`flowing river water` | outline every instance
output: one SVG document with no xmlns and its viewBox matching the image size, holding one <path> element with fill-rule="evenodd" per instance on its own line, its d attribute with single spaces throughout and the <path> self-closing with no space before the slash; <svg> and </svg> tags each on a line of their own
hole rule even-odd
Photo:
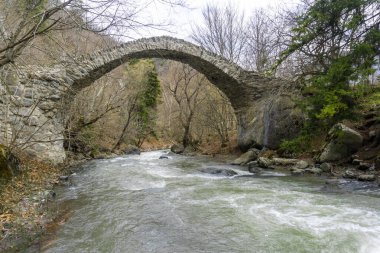
<svg viewBox="0 0 380 253">
<path fill-rule="evenodd" d="M 170 156 L 168 160 L 158 158 L 168 151 L 154 151 L 112 159 L 91 161 L 74 177 L 72 186 L 58 191 L 59 200 L 72 210 L 72 214 L 65 224 L 60 227 L 50 242 L 43 246 L 42 253 L 105 252 L 126 252 L 137 253 L 152 252 L 163 253 L 208 252 L 212 253 L 249 252 L 287 252 L 376 253 L 380 252 L 380 193 L 374 189 L 351 192 L 324 191 L 324 180 L 314 177 L 292 177 L 282 173 L 270 171 L 254 177 L 242 167 L 228 165 L 200 157 Z M 199 169 L 208 167 L 232 169 L 239 174 L 232 177 L 221 176 L 203 173 Z"/>
</svg>

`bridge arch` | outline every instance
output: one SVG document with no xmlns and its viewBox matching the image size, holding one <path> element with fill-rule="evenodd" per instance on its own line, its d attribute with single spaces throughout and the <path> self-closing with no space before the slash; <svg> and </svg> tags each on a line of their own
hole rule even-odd
<svg viewBox="0 0 380 253">
<path fill-rule="evenodd" d="M 178 61 L 189 65 L 206 76 L 210 82 L 226 94 L 236 112 L 241 108 L 245 107 L 249 104 L 251 99 L 262 92 L 262 86 L 250 83 L 249 86 L 245 80 L 252 80 L 253 75 L 258 79 L 263 79 L 258 74 L 244 70 L 237 65 L 219 56 L 189 42 L 175 38 L 163 36 L 159 37 L 145 38 L 125 43 L 112 48 L 101 51 L 75 59 L 75 64 L 67 64 L 65 68 L 67 77 L 73 81 L 71 87 L 75 90 L 81 89 L 91 84 L 96 80 L 117 67 L 133 59 L 150 58 L 163 58 Z"/>
</svg>

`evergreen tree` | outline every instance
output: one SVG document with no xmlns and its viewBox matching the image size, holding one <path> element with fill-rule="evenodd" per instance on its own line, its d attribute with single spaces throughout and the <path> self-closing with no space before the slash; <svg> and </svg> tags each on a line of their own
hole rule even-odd
<svg viewBox="0 0 380 253">
<path fill-rule="evenodd" d="M 355 118 L 359 103 L 364 93 L 362 88 L 366 86 L 369 81 L 368 77 L 375 72 L 375 67 L 378 63 L 380 43 L 380 33 L 379 29 L 380 17 L 380 2 L 376 0 L 317 0 L 312 2 L 303 14 L 297 17 L 297 24 L 292 31 L 292 41 L 289 47 L 283 52 L 276 66 L 280 64 L 293 53 L 298 52 L 310 61 L 312 66 L 311 70 L 302 74 L 301 82 L 303 83 L 305 99 L 300 101 L 300 105 L 308 116 L 303 133 L 294 143 L 284 142 L 288 149 L 294 149 L 290 144 L 304 145 L 310 139 L 306 135 L 315 134 L 319 131 L 325 131 L 338 121 Z"/>
<path fill-rule="evenodd" d="M 146 87 L 142 93 L 139 99 L 138 108 L 138 130 L 135 142 L 137 146 L 141 146 L 144 140 L 150 135 L 156 136 L 155 129 L 156 111 L 160 93 L 160 84 L 157 73 L 154 66 L 153 69 L 148 71 L 147 78 Z"/>
<path fill-rule="evenodd" d="M 279 64 L 296 51 L 311 59 L 314 67 L 312 71 L 303 75 L 304 79 L 305 91 L 309 96 L 301 105 L 305 109 L 310 120 L 315 124 L 328 127 L 343 119 L 351 118 L 356 108 L 359 95 L 352 85 L 367 84 L 369 75 L 375 72 L 374 66 L 379 62 L 375 62 L 379 55 L 380 39 L 379 23 L 380 17 L 380 3 L 376 0 L 316 0 L 297 20 L 297 25 L 293 30 L 292 44 L 282 54 Z"/>
</svg>

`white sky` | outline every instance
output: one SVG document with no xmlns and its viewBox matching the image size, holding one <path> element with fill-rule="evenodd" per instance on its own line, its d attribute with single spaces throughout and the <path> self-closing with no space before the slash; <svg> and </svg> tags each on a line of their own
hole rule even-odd
<svg viewBox="0 0 380 253">
<path fill-rule="evenodd" d="M 186 0 L 187 8 L 179 7 L 171 8 L 165 5 L 155 2 L 143 11 L 142 15 L 144 20 L 149 22 L 152 21 L 158 23 L 166 22 L 166 23 L 170 22 L 172 25 L 165 28 L 165 30 L 171 30 L 169 31 L 152 30 L 146 31 L 140 31 L 139 34 L 132 35 L 132 37 L 136 38 L 167 35 L 188 40 L 191 32 L 191 28 L 194 24 L 202 22 L 202 9 L 209 3 L 211 3 L 220 6 L 226 6 L 230 1 L 233 5 L 247 16 L 256 8 L 266 8 L 273 10 L 277 8 L 292 7 L 296 5 L 300 0 Z"/>
</svg>

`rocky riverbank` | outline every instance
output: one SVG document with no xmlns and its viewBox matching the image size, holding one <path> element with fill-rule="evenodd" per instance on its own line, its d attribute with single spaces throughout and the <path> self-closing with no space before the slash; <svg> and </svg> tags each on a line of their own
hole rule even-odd
<svg viewBox="0 0 380 253">
<path fill-rule="evenodd" d="M 374 126 L 365 133 L 361 133 L 341 123 L 332 127 L 322 148 L 315 156 L 302 159 L 293 159 L 280 157 L 276 151 L 268 150 L 259 150 L 254 148 L 250 149 L 230 164 L 247 166 L 249 171 L 256 174 L 261 172 L 261 170 L 270 169 L 270 170 L 281 169 L 289 170 L 291 174 L 296 176 L 305 175 L 321 175 L 334 178 L 343 178 L 353 180 L 373 182 L 375 184 L 380 186 L 380 149 L 379 144 L 380 128 Z"/>
</svg>

